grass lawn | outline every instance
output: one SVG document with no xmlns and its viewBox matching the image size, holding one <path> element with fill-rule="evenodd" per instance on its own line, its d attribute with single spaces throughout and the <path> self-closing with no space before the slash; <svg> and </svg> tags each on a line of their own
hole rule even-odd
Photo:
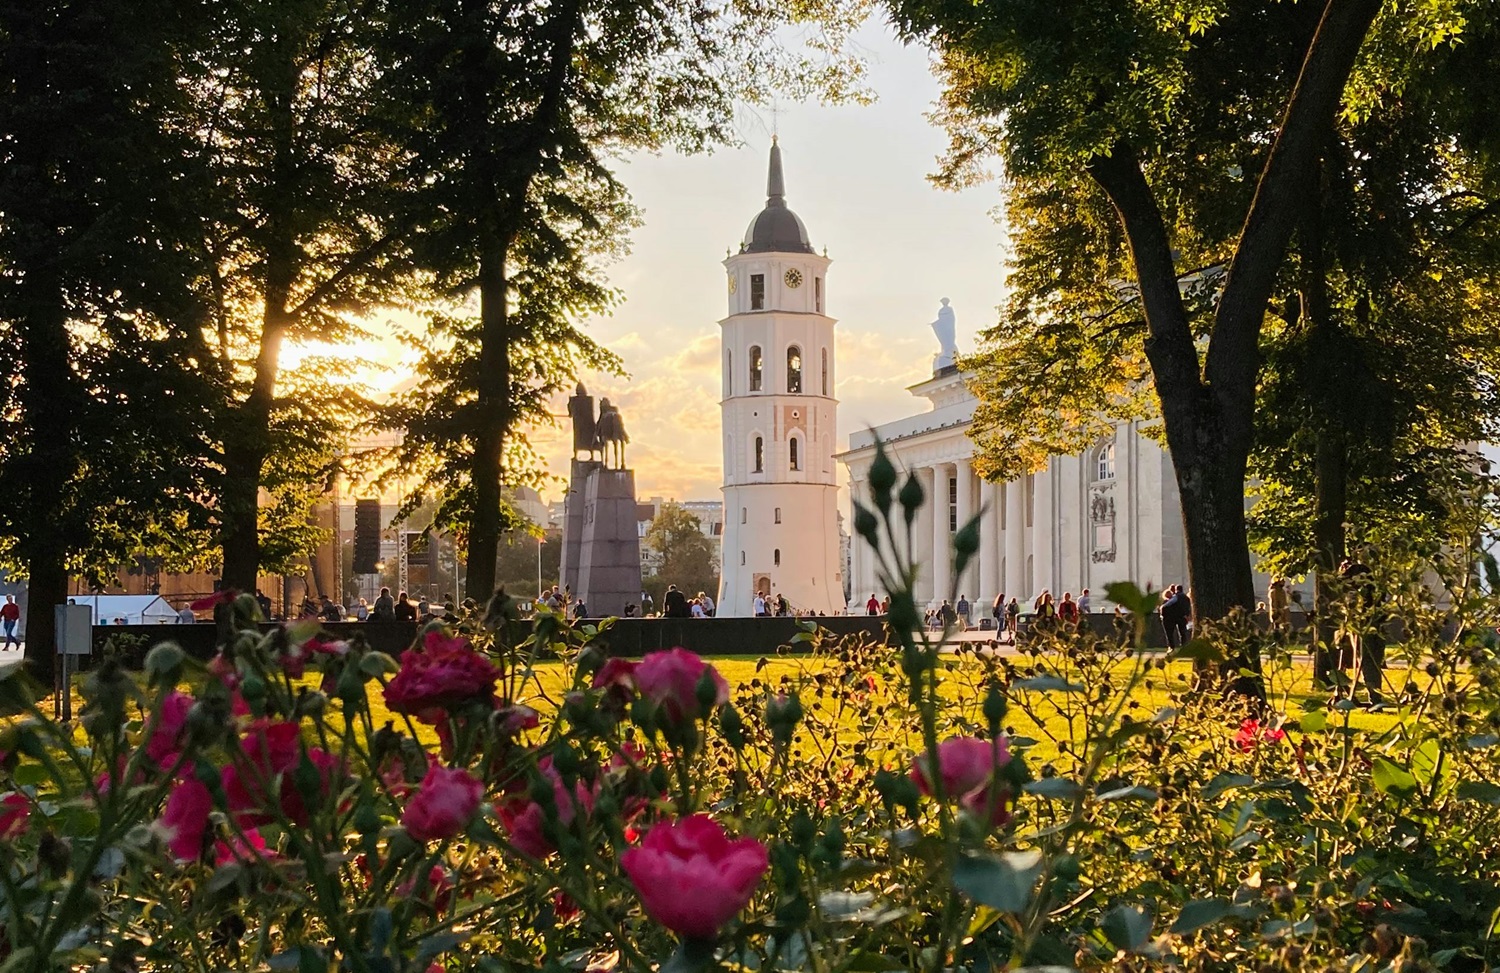
<svg viewBox="0 0 1500 973">
<path fill-rule="evenodd" d="M 742 707 L 756 707 L 773 686 L 799 686 L 810 717 L 804 735 L 815 725 L 848 743 L 863 738 L 874 745 L 919 748 L 916 714 L 906 707 L 895 686 L 885 688 L 879 714 L 850 704 L 837 690 L 820 697 L 812 681 L 835 664 L 825 657 L 808 655 L 773 655 L 762 659 L 744 656 L 709 656 Z M 1082 694 L 1066 693 L 1029 693 L 1030 713 L 1018 706 L 1011 707 L 1005 721 L 1013 736 L 1035 739 L 1033 754 L 1044 761 L 1057 755 L 1057 745 L 1081 727 L 1083 708 Z M 1190 685 L 1191 663 L 1175 662 L 1155 672 L 1133 691 L 1129 715 L 1141 720 L 1175 704 Z M 985 664 L 971 656 L 945 656 L 942 695 L 958 704 L 955 711 L 979 724 Z M 1269 674 L 1272 707 L 1289 720 L 1297 719 L 1312 702 L 1310 664 L 1298 662 Z M 566 689 L 564 667 L 558 662 L 541 662 L 522 675 L 514 697 L 546 715 L 554 712 Z M 1409 716 L 1397 708 L 1374 713 L 1358 709 L 1348 713 L 1330 714 L 1330 723 L 1342 725 L 1346 718 L 1351 729 L 1383 732 Z M 371 683 L 370 702 L 374 727 L 390 721 L 399 728 L 406 725 L 402 716 L 386 709 L 377 685 Z M 1123 684 L 1133 663 L 1118 662 L 1111 673 L 1117 685 Z M 74 717 L 84 705 L 78 691 L 87 675 L 82 673 L 74 680 Z M 424 744 L 436 744 L 434 728 L 414 723 Z M 317 686 L 319 677 L 311 673 L 301 681 L 311 688 Z M 1031 660 L 1016 658 L 1018 666 Z"/>
</svg>

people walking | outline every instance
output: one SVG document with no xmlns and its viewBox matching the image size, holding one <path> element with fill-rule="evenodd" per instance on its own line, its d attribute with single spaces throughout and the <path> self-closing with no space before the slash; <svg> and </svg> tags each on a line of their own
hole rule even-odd
<svg viewBox="0 0 1500 973">
<path fill-rule="evenodd" d="M 867 615 L 872 616 L 876 616 L 880 614 L 881 605 L 874 592 L 872 592 L 865 606 Z"/>
<path fill-rule="evenodd" d="M 756 593 L 753 604 L 755 617 L 768 617 L 769 613 L 767 600 L 761 592 Z"/>
<path fill-rule="evenodd" d="M 1013 596 L 1006 605 L 1006 627 L 1009 634 L 1011 643 L 1015 644 L 1018 628 L 1019 618 L 1021 611 L 1018 598 Z"/>
<path fill-rule="evenodd" d="M 20 607 L 16 602 L 14 595 L 7 594 L 4 605 L 0 607 L 0 627 L 3 627 L 4 637 L 4 645 L 20 647 L 20 641 L 17 634 L 18 625 L 21 615 Z"/>
<path fill-rule="evenodd" d="M 957 616 L 961 629 L 966 631 L 971 626 L 971 615 L 972 607 L 966 596 L 961 594 L 956 607 Z"/>
</svg>

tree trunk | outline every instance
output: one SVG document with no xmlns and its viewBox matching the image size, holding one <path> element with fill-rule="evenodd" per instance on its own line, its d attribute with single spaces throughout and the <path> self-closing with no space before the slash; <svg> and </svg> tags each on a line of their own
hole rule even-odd
<svg viewBox="0 0 1500 973">
<path fill-rule="evenodd" d="M 1347 448 L 1343 431 L 1325 427 L 1317 435 L 1315 451 L 1315 500 L 1314 539 L 1317 551 L 1314 578 L 1314 688 L 1332 687 L 1337 654 L 1335 617 L 1333 607 L 1340 589 L 1337 567 L 1345 555 L 1345 524 L 1347 513 Z"/>
<path fill-rule="evenodd" d="M 273 43 L 277 71 L 267 78 L 263 94 L 271 121 L 272 157 L 270 167 L 274 187 L 268 205 L 261 332 L 251 389 L 244 402 L 229 416 L 225 448 L 225 484 L 221 503 L 223 522 L 223 586 L 249 592 L 256 590 L 260 570 L 259 495 L 265 460 L 268 454 L 281 347 L 293 318 L 290 307 L 293 286 L 298 276 L 297 211 L 300 204 L 299 166 L 303 161 L 297 156 L 295 107 L 299 68 L 294 34 L 290 32 Z"/>
<path fill-rule="evenodd" d="M 24 349 L 22 402 L 26 445 L 20 471 L 26 484 L 27 535 L 25 541 L 28 581 L 25 656 L 32 673 L 50 686 L 55 664 L 53 607 L 65 603 L 68 583 L 67 560 L 77 538 L 71 538 L 64 524 L 77 520 L 79 513 L 68 509 L 70 484 L 80 463 L 74 447 L 78 435 L 74 385 L 61 283 L 45 269 L 30 270 L 22 340 Z"/>
<path fill-rule="evenodd" d="M 479 422 L 476 434 L 470 475 L 474 504 L 467 545 L 466 571 L 470 596 L 483 605 L 495 591 L 502 497 L 502 471 L 505 435 L 510 423 L 510 365 L 507 260 L 508 242 L 493 225 L 486 228 L 480 267 L 481 336 L 480 365 L 477 383 Z"/>
</svg>

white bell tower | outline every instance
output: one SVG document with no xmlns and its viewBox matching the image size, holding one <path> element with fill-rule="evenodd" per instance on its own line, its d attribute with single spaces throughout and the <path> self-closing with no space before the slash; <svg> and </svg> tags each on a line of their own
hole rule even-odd
<svg viewBox="0 0 1500 973">
<path fill-rule="evenodd" d="M 826 272 L 831 260 L 814 252 L 802 221 L 786 206 L 780 148 L 772 137 L 766 205 L 751 223 L 738 252 L 726 258 L 729 315 L 721 322 L 723 382 L 722 404 L 724 529 L 718 613 L 727 616 L 752 616 L 755 593 L 785 596 L 793 611 L 833 614 L 844 610 L 837 515 L 834 320 L 826 314 Z"/>
</svg>

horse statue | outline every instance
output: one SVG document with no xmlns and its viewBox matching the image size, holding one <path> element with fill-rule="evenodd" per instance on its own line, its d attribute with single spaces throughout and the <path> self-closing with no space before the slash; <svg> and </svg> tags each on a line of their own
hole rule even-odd
<svg viewBox="0 0 1500 973">
<path fill-rule="evenodd" d="M 619 410 L 606 398 L 601 400 L 599 413 L 595 426 L 597 447 L 602 451 L 605 467 L 610 466 L 610 446 L 614 445 L 615 469 L 625 469 L 624 448 L 629 439 Z"/>
</svg>

